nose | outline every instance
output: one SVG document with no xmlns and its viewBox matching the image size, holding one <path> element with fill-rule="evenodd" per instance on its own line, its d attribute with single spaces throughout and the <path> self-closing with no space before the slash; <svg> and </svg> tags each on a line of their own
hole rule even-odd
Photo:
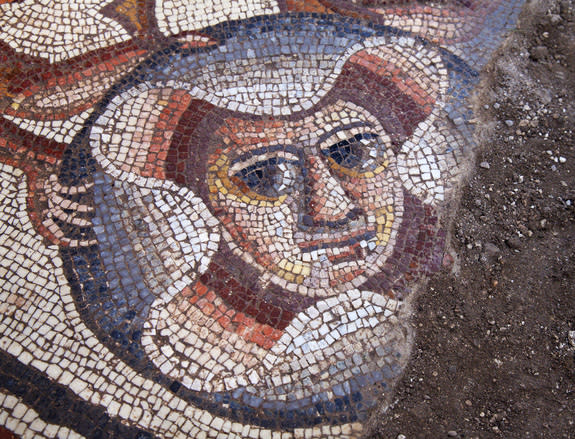
<svg viewBox="0 0 575 439">
<path fill-rule="evenodd" d="M 305 182 L 305 193 L 303 210 L 300 215 L 300 224 L 306 227 L 315 226 L 322 226 L 335 227 L 342 226 L 353 220 L 357 219 L 361 212 L 346 193 L 341 183 L 331 173 L 328 167 L 321 158 L 316 156 L 306 157 Z"/>
</svg>

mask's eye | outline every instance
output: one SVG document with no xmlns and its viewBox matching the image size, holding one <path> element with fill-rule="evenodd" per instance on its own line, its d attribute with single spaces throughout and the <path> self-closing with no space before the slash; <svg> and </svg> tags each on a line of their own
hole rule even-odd
<svg viewBox="0 0 575 439">
<path fill-rule="evenodd" d="M 262 196 L 275 198 L 293 192 L 298 180 L 298 161 L 276 156 L 272 157 L 241 167 L 242 163 L 236 163 L 230 171 L 232 181 L 242 187 L 242 186 L 255 193 Z"/>
<path fill-rule="evenodd" d="M 328 160 L 331 167 L 337 171 L 349 176 L 364 177 L 369 177 L 382 171 L 388 164 L 385 139 L 388 136 L 381 137 L 377 134 L 369 132 L 351 132 L 358 129 L 353 130 L 344 130 L 337 132 L 335 136 L 331 136 L 321 147 L 321 152 Z"/>
</svg>

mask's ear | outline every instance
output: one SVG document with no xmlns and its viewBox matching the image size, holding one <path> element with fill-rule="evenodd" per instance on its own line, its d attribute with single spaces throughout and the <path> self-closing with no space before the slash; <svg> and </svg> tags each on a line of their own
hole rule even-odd
<svg viewBox="0 0 575 439">
<path fill-rule="evenodd" d="M 194 280 L 196 275 L 207 270 L 209 262 L 219 243 L 219 223 L 211 214 L 203 201 L 190 190 L 166 179 L 165 165 L 172 138 L 182 115 L 193 99 L 186 91 L 142 83 L 121 93 L 109 101 L 106 107 L 94 121 L 87 138 L 92 156 L 108 176 L 112 177 L 114 190 L 119 205 L 126 204 L 130 207 L 130 212 L 122 216 L 123 230 L 133 230 L 130 241 L 135 247 L 147 248 L 147 252 L 134 252 L 144 258 L 155 252 L 157 259 L 163 266 L 162 275 L 167 276 L 164 287 L 156 292 L 159 299 L 167 302 L 184 287 Z M 160 267 L 156 267 L 155 272 L 145 273 L 152 285 Z M 140 265 L 145 266 L 150 265 L 144 260 Z"/>
<path fill-rule="evenodd" d="M 144 82 L 121 93 L 110 100 L 104 110 L 95 120 L 90 129 L 90 143 L 92 152 L 95 158 L 108 174 L 121 181 L 133 181 L 144 187 L 150 183 L 145 180 L 151 176 L 159 182 L 165 179 L 165 163 L 174 131 L 181 116 L 192 100 L 191 96 L 186 91 L 152 86 Z"/>
<path fill-rule="evenodd" d="M 384 45 L 379 40 L 366 41 L 368 47 L 355 53 L 348 59 L 348 63 L 359 65 L 378 75 L 389 84 L 411 100 L 412 104 L 407 115 L 400 115 L 407 136 L 395 152 L 399 177 L 408 191 L 426 203 L 435 204 L 442 202 L 452 179 L 457 174 L 458 160 L 466 143 L 457 124 L 465 124 L 465 122 L 451 120 L 451 115 L 445 110 L 455 108 L 457 99 L 449 93 L 452 85 L 443 52 L 436 46 L 417 39 L 403 36 L 386 40 Z M 382 103 L 382 106 L 393 109 L 393 103 Z M 386 133 L 393 138 L 395 133 Z"/>
</svg>

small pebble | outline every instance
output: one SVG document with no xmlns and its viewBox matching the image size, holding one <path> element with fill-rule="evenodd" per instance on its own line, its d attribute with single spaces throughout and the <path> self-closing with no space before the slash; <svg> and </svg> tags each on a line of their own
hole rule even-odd
<svg viewBox="0 0 575 439">
<path fill-rule="evenodd" d="M 491 243 L 486 243 L 484 246 L 484 250 L 487 255 L 492 257 L 495 256 L 499 255 L 501 251 L 495 244 Z"/>
<path fill-rule="evenodd" d="M 530 50 L 531 58 L 536 61 L 538 61 L 542 60 L 548 56 L 549 52 L 547 47 L 543 46 L 538 46 L 536 47 L 535 47 Z"/>
<path fill-rule="evenodd" d="M 490 164 L 488 162 L 484 161 L 480 163 L 480 167 L 486 169 L 490 169 Z"/>
<path fill-rule="evenodd" d="M 551 14 L 550 17 L 550 22 L 553 24 L 557 24 L 562 21 L 562 17 L 560 15 L 556 14 Z"/>
<path fill-rule="evenodd" d="M 530 124 L 529 120 L 525 119 L 523 119 L 519 122 L 519 126 L 521 127 L 525 127 L 529 125 Z"/>
<path fill-rule="evenodd" d="M 509 238 L 504 242 L 508 245 L 509 248 L 514 249 L 519 249 L 521 246 L 521 242 L 520 238 L 516 237 L 517 236 L 513 236 Z"/>
</svg>

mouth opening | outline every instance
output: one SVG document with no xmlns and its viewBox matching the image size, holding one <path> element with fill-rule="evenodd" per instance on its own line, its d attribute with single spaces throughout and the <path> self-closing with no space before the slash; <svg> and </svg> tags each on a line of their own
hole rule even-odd
<svg viewBox="0 0 575 439">
<path fill-rule="evenodd" d="M 298 247 L 304 252 L 311 252 L 326 249 L 342 248 L 346 247 L 352 249 L 357 248 L 362 249 L 361 243 L 363 242 L 367 243 L 376 237 L 375 231 L 371 230 L 367 231 L 363 230 L 356 232 L 347 235 L 335 238 L 317 239 L 298 243 Z"/>
</svg>

